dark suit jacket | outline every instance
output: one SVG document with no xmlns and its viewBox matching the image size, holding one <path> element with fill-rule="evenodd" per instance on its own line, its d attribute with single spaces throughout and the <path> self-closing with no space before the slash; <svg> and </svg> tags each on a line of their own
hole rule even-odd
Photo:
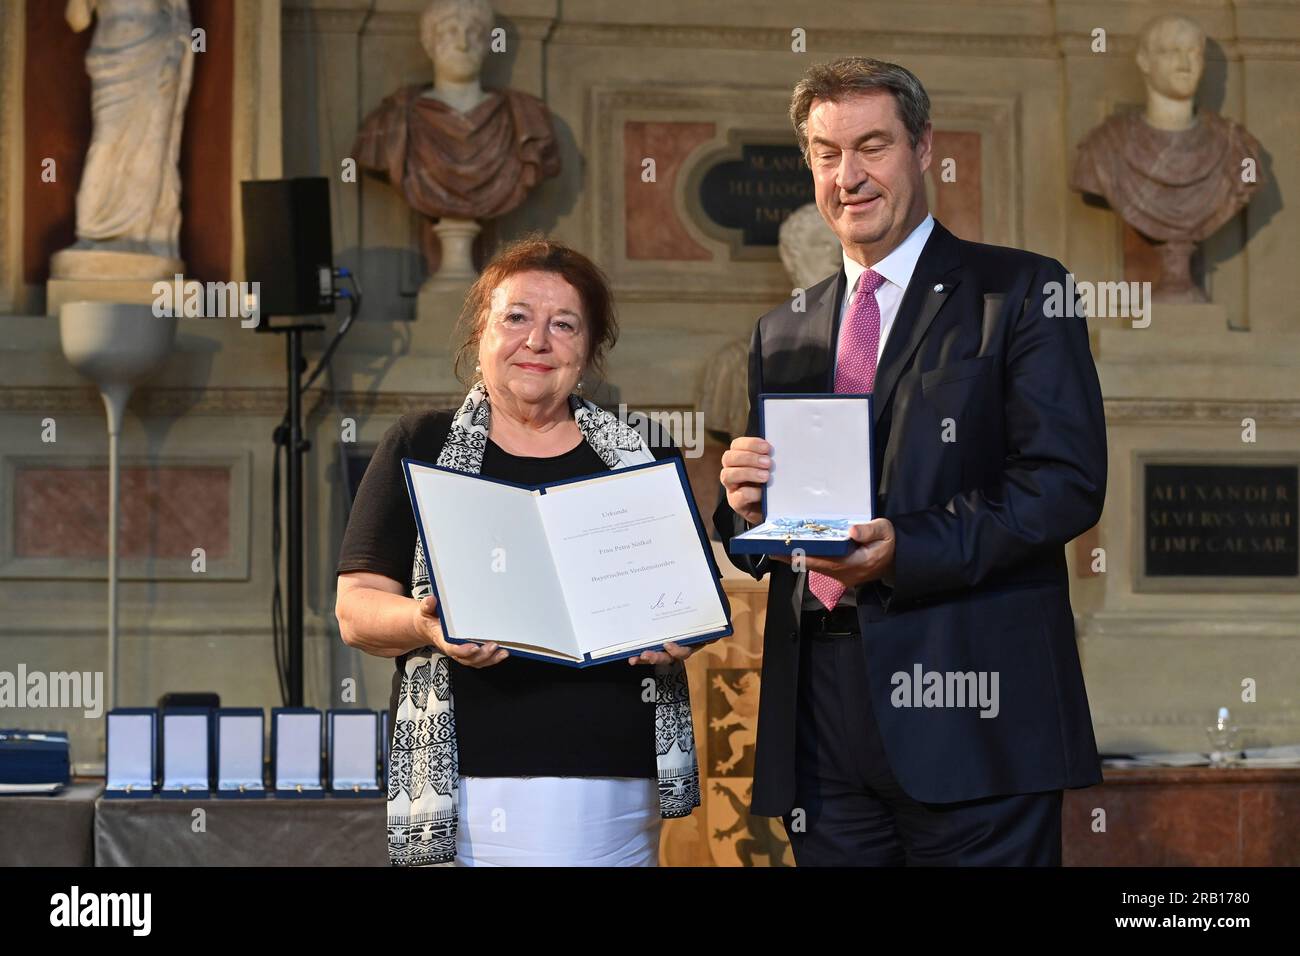
<svg viewBox="0 0 1300 956">
<path fill-rule="evenodd" d="M 891 518 L 897 534 L 892 587 L 873 581 L 856 590 L 872 702 L 892 771 L 905 791 L 916 800 L 943 803 L 1091 785 L 1102 779 L 1076 644 L 1063 545 L 1097 523 L 1104 500 L 1107 462 L 1103 405 L 1084 318 L 1046 316 L 1047 283 L 1066 281 L 1060 262 L 1028 252 L 959 240 L 936 222 L 900 305 L 877 370 L 874 407 L 877 515 Z M 734 564 L 758 578 L 770 572 L 752 812 L 773 817 L 793 808 L 799 621 L 805 575 L 767 558 L 732 556 Z M 753 334 L 749 367 L 750 435 L 756 435 L 758 394 L 833 391 L 832 355 L 846 279 L 843 270 L 807 290 L 805 314 L 786 303 L 760 317 Z M 999 714 L 982 718 L 977 707 L 895 707 L 895 673 L 914 674 L 917 664 L 925 671 L 998 673 Z M 729 507 L 723 491 L 713 520 L 724 543 L 747 526 Z"/>
</svg>

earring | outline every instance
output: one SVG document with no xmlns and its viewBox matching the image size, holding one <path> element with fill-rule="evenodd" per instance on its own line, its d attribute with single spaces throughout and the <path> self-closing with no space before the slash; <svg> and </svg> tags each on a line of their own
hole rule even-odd
<svg viewBox="0 0 1300 956">
<path fill-rule="evenodd" d="M 481 372 L 481 365 L 476 363 L 475 368 L 474 367 L 475 372 Z"/>
<path fill-rule="evenodd" d="M 579 380 L 576 387 L 577 392 L 581 393 L 583 389 L 583 383 Z"/>
</svg>

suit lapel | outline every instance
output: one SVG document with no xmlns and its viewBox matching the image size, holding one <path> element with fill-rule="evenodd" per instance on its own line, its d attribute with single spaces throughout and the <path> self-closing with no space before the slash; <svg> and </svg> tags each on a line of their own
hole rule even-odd
<svg viewBox="0 0 1300 956">
<path fill-rule="evenodd" d="M 807 328 L 809 340 L 823 350 L 824 364 L 822 390 L 832 392 L 834 388 L 835 355 L 834 340 L 838 331 L 840 307 L 844 296 L 846 284 L 846 273 L 841 265 L 835 281 L 829 284 L 809 311 Z"/>
<path fill-rule="evenodd" d="M 941 307 L 950 297 L 959 280 L 960 261 L 954 237 L 936 219 L 931 233 L 920 256 L 889 333 L 876 375 L 873 402 L 873 426 L 878 427 L 885 408 L 889 403 L 899 377 L 920 344 Z M 942 291 L 936 291 L 936 286 L 942 286 Z"/>
</svg>

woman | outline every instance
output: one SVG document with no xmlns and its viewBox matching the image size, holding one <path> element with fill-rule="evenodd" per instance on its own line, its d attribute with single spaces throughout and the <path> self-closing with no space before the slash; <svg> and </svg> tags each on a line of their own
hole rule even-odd
<svg viewBox="0 0 1300 956">
<path fill-rule="evenodd" d="M 617 335 L 610 290 L 602 272 L 584 256 L 556 242 L 533 238 L 512 244 L 491 262 L 471 289 L 462 316 L 463 340 L 455 360 L 458 377 L 472 355 L 479 378 L 458 410 L 407 413 L 384 435 L 359 487 L 341 549 L 336 610 L 344 642 L 374 655 L 398 658 L 390 711 L 393 733 L 388 790 L 390 859 L 399 866 L 456 861 L 463 865 L 655 865 L 661 816 L 685 816 L 700 803 L 684 663 L 694 649 L 670 645 L 629 658 L 629 663 L 654 665 L 652 682 L 645 668 L 608 664 L 579 669 L 515 657 L 493 644 L 449 644 L 443 639 L 401 467 L 403 456 L 522 484 L 549 482 L 680 454 L 668 440 L 647 445 L 627 424 L 580 397 L 584 372 L 600 368 Z"/>
</svg>

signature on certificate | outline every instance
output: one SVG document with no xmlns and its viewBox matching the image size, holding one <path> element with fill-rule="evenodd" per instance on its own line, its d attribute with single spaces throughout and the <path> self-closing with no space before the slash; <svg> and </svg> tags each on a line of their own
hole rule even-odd
<svg viewBox="0 0 1300 956">
<path fill-rule="evenodd" d="M 649 609 L 661 609 L 666 607 L 667 592 L 662 592 L 654 603 L 653 602 Z M 672 603 L 674 607 L 683 603 L 683 592 L 678 591 L 675 599 Z"/>
</svg>

